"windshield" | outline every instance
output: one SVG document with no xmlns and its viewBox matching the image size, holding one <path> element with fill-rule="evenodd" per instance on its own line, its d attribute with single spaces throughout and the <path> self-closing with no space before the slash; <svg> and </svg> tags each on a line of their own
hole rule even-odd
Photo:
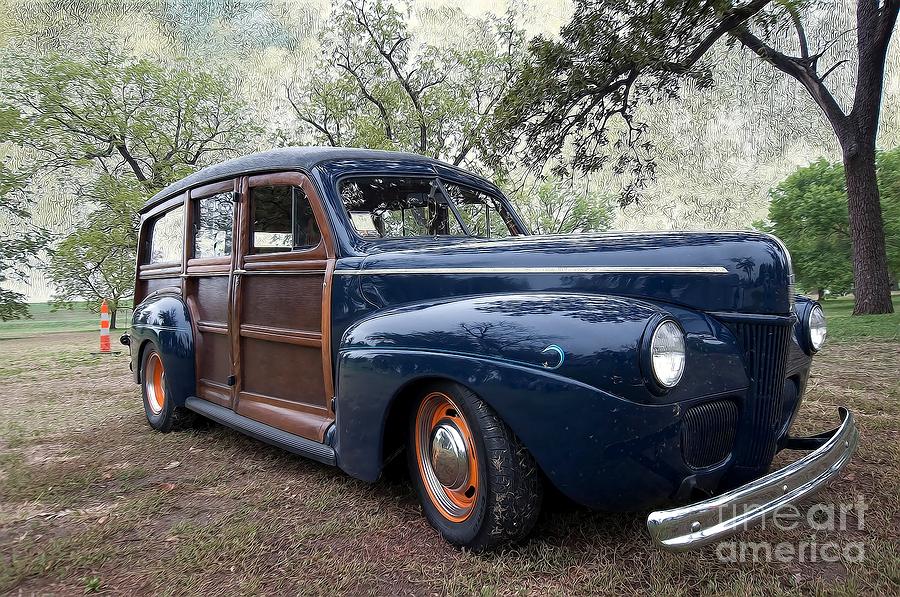
<svg viewBox="0 0 900 597">
<path fill-rule="evenodd" d="M 484 238 L 502 238 L 519 233 L 514 219 L 499 199 L 475 189 L 452 183 L 443 183 L 435 178 L 388 176 L 350 177 L 341 181 L 338 189 L 344 206 L 357 233 L 362 237 L 371 239 L 434 236 L 470 236 Z"/>
</svg>

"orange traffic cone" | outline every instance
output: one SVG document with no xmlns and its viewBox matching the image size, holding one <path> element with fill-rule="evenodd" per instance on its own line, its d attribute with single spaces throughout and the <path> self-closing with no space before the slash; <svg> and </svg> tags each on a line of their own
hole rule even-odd
<svg viewBox="0 0 900 597">
<path fill-rule="evenodd" d="M 100 322 L 100 353 L 111 353 L 110 336 L 110 321 L 109 308 L 105 299 L 103 301 L 100 310 L 101 317 Z"/>
</svg>

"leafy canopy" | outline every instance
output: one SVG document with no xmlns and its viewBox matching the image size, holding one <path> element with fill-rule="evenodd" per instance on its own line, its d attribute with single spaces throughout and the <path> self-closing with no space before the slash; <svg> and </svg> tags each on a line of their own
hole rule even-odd
<svg viewBox="0 0 900 597">
<path fill-rule="evenodd" d="M 456 23 L 454 34 L 442 35 L 442 42 L 414 32 L 411 23 L 412 12 L 409 2 L 395 3 L 382 0 L 345 0 L 336 6 L 321 38 L 322 52 L 308 79 L 287 87 L 287 98 L 299 124 L 300 138 L 329 145 L 408 151 L 434 157 L 507 182 L 517 173 L 510 155 L 501 155 L 488 132 L 494 125 L 496 107 L 522 67 L 525 54 L 525 33 L 521 26 L 521 16 L 514 7 L 501 17 L 469 18 L 456 8 L 422 13 L 435 24 Z M 512 196 L 529 226 L 536 232 L 568 232 L 606 229 L 610 220 L 610 203 L 597 193 L 578 192 L 571 178 L 555 176 L 542 180 L 523 180 Z M 285 141 L 292 141 L 291 133 L 283 133 Z"/>
<path fill-rule="evenodd" d="M 757 227 L 782 239 L 790 250 L 798 283 L 805 290 L 828 290 L 834 294 L 847 294 L 853 287 L 852 253 L 846 189 L 843 165 L 822 159 L 798 169 L 770 192 L 770 204 L 767 223 L 757 223 Z M 895 278 L 900 274 L 900 148 L 878 154 L 878 178 L 884 222 L 889 270 Z"/>
<path fill-rule="evenodd" d="M 116 302 L 132 293 L 138 220 L 137 211 L 149 195 L 206 163 L 225 157 L 251 145 L 260 129 L 247 105 L 232 91 L 232 77 L 183 60 L 168 64 L 138 57 L 94 39 L 82 52 L 36 54 L 7 52 L 3 78 L 4 93 L 0 98 L 0 143 L 16 147 L 28 159 L 16 170 L 0 170 L 0 191 L 9 186 L 6 196 L 24 197 L 24 205 L 31 200 L 29 182 L 42 173 L 65 181 L 76 195 L 80 221 L 73 233 L 64 238 L 52 252 L 48 273 L 56 289 L 53 300 L 60 306 L 82 298 L 97 304 L 103 298 Z M 14 262 L 34 253 L 33 247 L 19 247 L 19 254 L 0 263 L 6 273 Z M 11 252 L 4 241 L 0 259 Z"/>
<path fill-rule="evenodd" d="M 114 176 L 131 175 L 148 191 L 156 190 L 192 171 L 209 155 L 232 152 L 245 145 L 246 139 L 256 132 L 249 109 L 234 97 L 230 78 L 221 73 L 208 72 L 189 62 L 177 62 L 169 66 L 145 58 L 137 59 L 122 51 L 103 46 L 81 53 L 36 55 L 21 53 L 9 56 L 0 110 L 10 115 L 5 140 L 32 151 L 37 156 L 31 168 L 47 170 L 89 167 Z"/>
</svg>

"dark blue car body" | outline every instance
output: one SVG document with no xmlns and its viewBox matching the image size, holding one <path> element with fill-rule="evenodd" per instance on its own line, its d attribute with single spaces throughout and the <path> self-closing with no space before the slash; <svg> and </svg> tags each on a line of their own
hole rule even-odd
<svg viewBox="0 0 900 597">
<path fill-rule="evenodd" d="M 588 506 L 609 510 L 634 510 L 732 487 L 763 475 L 784 443 L 806 385 L 812 354 L 803 327 L 814 302 L 794 296 L 790 257 L 776 238 L 753 232 L 610 233 L 480 239 L 440 237 L 374 240 L 358 237 L 342 205 L 336 183 L 345 176 L 367 174 L 423 175 L 473 187 L 502 199 L 502 193 L 491 183 L 439 162 L 410 154 L 310 148 L 281 150 L 237 159 L 203 170 L 161 192 L 147 204 L 146 215 L 186 189 L 224 179 L 265 172 L 302 171 L 314 185 L 330 221 L 335 263 L 330 280 L 330 368 L 334 390 L 334 424 L 322 435 L 320 458 L 365 481 L 375 481 L 403 438 L 398 419 L 412 388 L 433 379 L 451 380 L 465 386 L 489 404 L 529 450 L 547 479 L 566 496 Z M 196 395 L 194 331 L 178 283 L 144 296 L 135 309 L 130 338 L 135 373 L 138 377 L 142 346 L 151 341 L 160 348 L 175 400 Z M 663 319 L 674 319 L 685 332 L 686 361 L 683 379 L 670 391 L 658 386 L 647 368 L 648 332 Z"/>
</svg>

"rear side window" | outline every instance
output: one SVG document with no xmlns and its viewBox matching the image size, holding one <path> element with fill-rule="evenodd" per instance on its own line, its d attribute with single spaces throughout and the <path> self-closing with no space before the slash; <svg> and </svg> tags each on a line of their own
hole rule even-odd
<svg viewBox="0 0 900 597">
<path fill-rule="evenodd" d="M 252 188 L 250 197 L 252 228 L 252 240 L 251 253 L 272 253 L 311 249 L 319 244 L 321 236 L 309 199 L 301 188 L 294 186 L 261 186 Z"/>
<path fill-rule="evenodd" d="M 181 262 L 184 244 L 182 235 L 184 216 L 184 206 L 179 206 L 156 218 L 150 225 L 150 246 L 148 263 L 156 263 Z"/>
<path fill-rule="evenodd" d="M 233 236 L 233 213 L 234 205 L 232 193 L 228 192 L 201 198 L 196 201 L 196 214 L 194 230 L 194 258 L 204 258 L 230 256 L 232 252 Z"/>
</svg>

